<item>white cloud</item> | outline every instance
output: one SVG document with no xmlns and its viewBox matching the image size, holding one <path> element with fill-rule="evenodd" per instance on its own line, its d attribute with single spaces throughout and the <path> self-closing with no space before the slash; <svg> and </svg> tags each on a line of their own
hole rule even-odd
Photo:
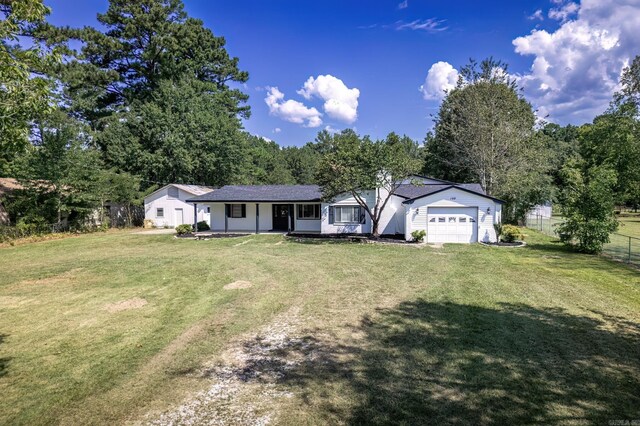
<svg viewBox="0 0 640 426">
<path fill-rule="evenodd" d="M 262 139 L 267 142 L 273 142 L 272 140 L 264 136 L 257 134 L 251 134 L 254 136 Z"/>
<path fill-rule="evenodd" d="M 286 121 L 298 124 L 302 124 L 306 127 L 318 127 L 322 124 L 321 113 L 314 107 L 309 108 L 300 102 L 290 99 L 285 101 L 283 93 L 276 87 L 269 87 L 265 101 L 269 108 L 270 114 L 278 117 Z"/>
<path fill-rule="evenodd" d="M 357 88 L 349 88 L 339 79 L 331 75 L 319 75 L 317 78 L 311 77 L 305 82 L 303 88 L 297 92 L 308 100 L 315 96 L 325 101 L 323 107 L 327 115 L 333 118 L 350 124 L 356 121 L 357 117 L 358 99 L 360 92 Z"/>
<path fill-rule="evenodd" d="M 533 13 L 533 14 L 528 17 L 529 20 L 540 20 L 540 21 L 544 20 L 544 17 L 543 12 L 540 8 Z"/>
<path fill-rule="evenodd" d="M 569 2 L 559 7 L 550 9 L 548 14 L 549 18 L 557 20 L 564 22 L 570 17 L 576 13 L 579 9 L 579 5 L 573 2 Z M 555 2 L 557 4 L 561 3 Z"/>
<path fill-rule="evenodd" d="M 540 115 L 549 114 L 549 120 L 577 124 L 591 120 L 596 115 L 604 111 L 618 85 L 621 70 L 639 52 L 640 40 L 640 5 L 637 0 L 583 0 L 574 13 L 575 17 L 567 20 L 573 7 L 568 3 L 557 0 L 555 4 L 562 5 L 554 13 L 555 19 L 565 19 L 555 31 L 534 30 L 528 35 L 516 38 L 513 42 L 516 52 L 522 55 L 532 55 L 533 62 L 529 72 L 519 76 L 518 82 L 524 88 L 526 97 L 539 109 Z M 567 12 L 566 18 L 561 15 L 563 9 Z"/>
<path fill-rule="evenodd" d="M 408 6 L 408 0 L 405 0 L 398 4 L 398 9 L 406 9 Z"/>
<path fill-rule="evenodd" d="M 428 19 L 422 20 L 418 19 L 410 22 L 398 21 L 395 24 L 395 30 L 404 30 L 406 29 L 424 31 L 432 33 L 440 32 L 444 31 L 449 28 L 441 25 L 446 21 L 433 18 Z"/>
<path fill-rule="evenodd" d="M 454 88 L 458 79 L 458 72 L 451 64 L 441 61 L 440 62 L 434 63 L 429 70 L 424 84 L 420 87 L 420 91 L 423 93 L 423 97 L 428 100 L 438 100 L 444 98 L 445 92 Z"/>
<path fill-rule="evenodd" d="M 273 133 L 277 133 L 276 134 L 281 132 L 281 129 L 276 127 L 275 129 L 274 127 Z"/>
</svg>

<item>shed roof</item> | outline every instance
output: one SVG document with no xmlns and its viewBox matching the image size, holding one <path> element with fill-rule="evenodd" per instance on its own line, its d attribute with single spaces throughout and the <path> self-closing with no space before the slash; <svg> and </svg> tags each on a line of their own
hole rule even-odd
<svg viewBox="0 0 640 426">
<path fill-rule="evenodd" d="M 216 188 L 212 187 L 199 185 L 181 184 L 177 184 L 171 183 L 173 184 L 168 184 L 145 196 L 147 198 L 166 188 L 170 186 L 178 188 L 193 195 L 197 196 L 205 194 L 214 190 Z"/>
<path fill-rule="evenodd" d="M 23 187 L 16 179 L 12 178 L 0 178 L 0 196 L 8 193 L 18 189 L 23 189 Z"/>
</svg>

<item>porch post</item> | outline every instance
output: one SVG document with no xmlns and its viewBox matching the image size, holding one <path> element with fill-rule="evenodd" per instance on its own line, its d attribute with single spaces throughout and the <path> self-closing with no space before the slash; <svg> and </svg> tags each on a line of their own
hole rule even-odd
<svg viewBox="0 0 640 426">
<path fill-rule="evenodd" d="M 291 204 L 289 204 L 288 207 L 287 211 L 288 227 L 288 232 L 291 232 L 292 227 L 291 220 Z"/>
<path fill-rule="evenodd" d="M 194 221 L 193 228 L 194 232 L 197 232 L 197 203 L 194 203 L 194 217 L 193 215 Z"/>
<path fill-rule="evenodd" d="M 259 232 L 259 205 L 260 204 L 256 203 L 256 229 L 255 233 L 258 234 Z"/>
<path fill-rule="evenodd" d="M 229 210 L 228 204 L 224 204 L 224 232 L 227 233 L 228 231 L 228 208 Z"/>
</svg>

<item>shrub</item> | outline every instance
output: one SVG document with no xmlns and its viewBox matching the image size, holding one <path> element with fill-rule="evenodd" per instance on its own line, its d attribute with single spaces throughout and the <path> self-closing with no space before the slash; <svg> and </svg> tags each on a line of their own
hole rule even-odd
<svg viewBox="0 0 640 426">
<path fill-rule="evenodd" d="M 192 225 L 187 224 L 184 224 L 180 225 L 175 228 L 176 232 L 178 235 L 182 235 L 192 233 L 193 230 Z"/>
<path fill-rule="evenodd" d="M 575 247 L 579 251 L 590 253 L 598 253 L 602 251 L 605 244 L 609 242 L 609 234 L 617 230 L 618 224 L 614 211 L 615 203 L 615 188 L 617 180 L 616 172 L 603 166 L 588 167 L 584 164 L 579 163 L 572 166 L 565 166 L 562 170 L 566 184 L 561 193 L 562 209 L 564 220 L 557 228 L 561 240 L 564 244 Z"/>
<path fill-rule="evenodd" d="M 413 239 L 413 241 L 420 242 L 422 242 L 424 239 L 426 235 L 426 231 L 424 230 L 416 230 L 411 232 L 411 235 Z"/>
<path fill-rule="evenodd" d="M 206 221 L 201 221 L 197 223 L 197 231 L 206 231 L 210 230 L 210 228 Z"/>
<path fill-rule="evenodd" d="M 51 227 L 47 225 L 46 221 L 43 217 L 31 215 L 23 218 L 18 221 L 16 225 L 16 229 L 21 237 L 26 237 L 34 235 L 38 235 L 46 233 L 51 232 Z"/>
<path fill-rule="evenodd" d="M 521 231 L 517 226 L 511 225 L 503 225 L 501 228 L 501 240 L 505 242 L 511 243 L 520 240 L 524 239 L 524 236 Z"/>
<path fill-rule="evenodd" d="M 153 220 L 151 219 L 144 219 L 143 223 L 143 227 L 146 229 L 154 228 L 155 224 Z"/>
</svg>

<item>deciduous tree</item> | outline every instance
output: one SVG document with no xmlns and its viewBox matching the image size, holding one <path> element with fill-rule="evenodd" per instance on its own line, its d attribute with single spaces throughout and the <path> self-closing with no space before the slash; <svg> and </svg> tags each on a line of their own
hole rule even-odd
<svg viewBox="0 0 640 426">
<path fill-rule="evenodd" d="M 32 143 L 25 154 L 16 159 L 13 167 L 16 176 L 24 189 L 17 192 L 8 205 L 8 209 L 14 218 L 29 221 L 44 221 L 48 223 L 60 223 L 63 218 L 67 217 L 72 221 L 81 223 L 96 210 L 99 204 L 99 191 L 98 186 L 101 169 L 100 153 L 88 144 L 87 132 L 78 122 L 70 118 L 60 111 L 56 111 L 38 123 Z"/>
<path fill-rule="evenodd" d="M 615 194 L 613 190 L 616 184 L 616 172 L 605 166 L 591 166 L 583 161 L 572 160 L 563 169 L 564 180 L 566 184 L 560 195 L 562 209 L 563 221 L 558 228 L 558 232 L 562 241 L 566 244 L 574 246 L 581 251 L 591 253 L 597 253 L 601 252 L 605 243 L 609 242 L 609 234 L 615 231 L 618 225 L 614 212 L 614 206 Z"/>
<path fill-rule="evenodd" d="M 435 119 L 435 132 L 426 138 L 426 172 L 443 179 L 455 181 L 478 181 L 489 195 L 502 198 L 508 203 L 503 213 L 507 221 L 521 220 L 530 207 L 550 197 L 549 154 L 544 138 L 535 132 L 535 116 L 531 106 L 518 92 L 515 81 L 508 76 L 506 65 L 500 62 L 488 59 L 479 64 L 473 61 L 462 69 L 457 86 L 446 95 Z"/>
<path fill-rule="evenodd" d="M 43 22 L 50 11 L 40 0 L 13 0 L 11 1 L 0 1 L 0 59 L 0 176 L 9 174 L 9 163 L 28 146 L 30 126 L 34 119 L 47 113 L 52 109 L 51 95 L 52 89 L 51 80 L 42 72 L 59 58 L 54 52 L 49 51 L 36 41 L 31 40 L 31 47 L 26 48 L 18 43 L 20 37 L 28 36 L 34 26 Z"/>
<path fill-rule="evenodd" d="M 323 154 L 318 169 L 317 180 L 322 189 L 324 199 L 331 200 L 342 194 L 350 194 L 371 218 L 372 228 L 371 232 L 374 237 L 379 237 L 379 221 L 388 202 L 402 181 L 419 170 L 422 161 L 419 157 L 417 144 L 408 137 L 400 137 L 392 132 L 383 140 L 373 141 L 367 136 L 361 137 L 349 129 L 334 135 L 324 131 L 319 134 L 318 139 L 322 144 Z M 368 204 L 367 199 L 371 193 L 374 201 L 373 205 Z"/>
</svg>

